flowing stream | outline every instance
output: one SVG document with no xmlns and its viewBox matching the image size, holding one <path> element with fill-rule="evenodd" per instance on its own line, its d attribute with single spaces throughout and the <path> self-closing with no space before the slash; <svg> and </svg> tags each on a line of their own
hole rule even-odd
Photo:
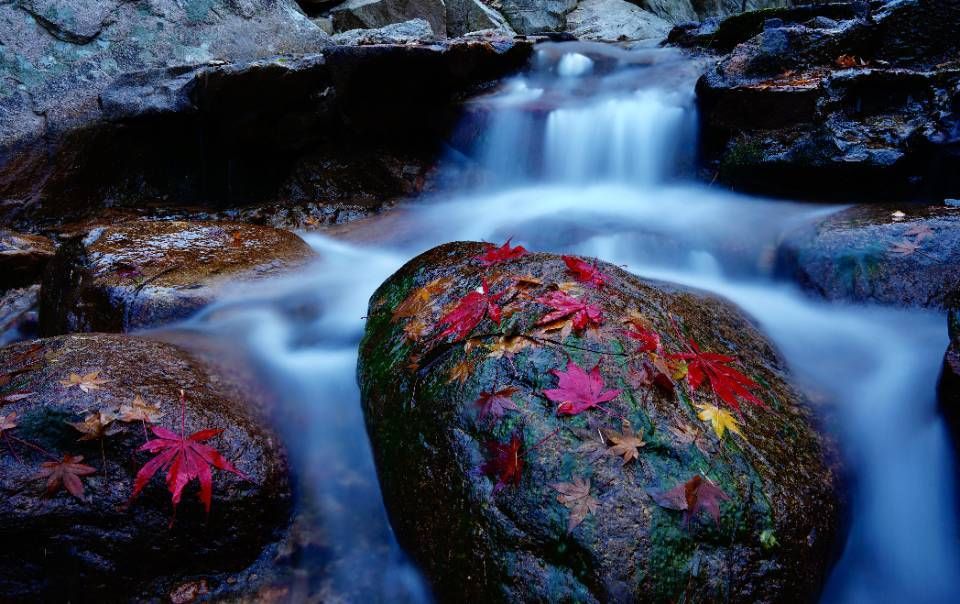
<svg viewBox="0 0 960 604">
<path fill-rule="evenodd" d="M 823 595 L 824 602 L 950 602 L 954 597 L 960 562 L 951 452 L 945 428 L 935 409 L 935 385 L 947 336 L 942 314 L 822 303 L 773 278 L 773 260 L 778 239 L 792 227 L 838 209 L 735 195 L 684 179 L 694 160 L 696 130 L 693 85 L 703 65 L 668 49 L 625 50 L 591 43 L 543 44 L 528 73 L 504 83 L 499 92 L 472 102 L 468 113 L 484 121 L 472 155 L 484 170 L 482 183 L 432 195 L 350 228 L 344 236 L 303 235 L 323 259 L 297 276 L 226 300 L 182 326 L 248 350 L 266 383 L 283 400 L 283 426 L 298 471 L 321 504 L 324 531 L 339 546 L 338 562 L 326 569 L 340 585 L 362 583 L 363 600 L 428 601 L 428 589 L 393 540 L 378 488 L 355 383 L 356 352 L 369 297 L 377 286 L 413 255 L 450 240 L 514 241 L 530 249 L 594 256 L 622 265 L 638 275 L 682 283 L 726 295 L 753 316 L 786 357 L 799 385 L 836 410 L 832 417 L 851 471 L 850 536 Z M 465 162 L 461 153 L 450 151 L 449 163 Z"/>
</svg>

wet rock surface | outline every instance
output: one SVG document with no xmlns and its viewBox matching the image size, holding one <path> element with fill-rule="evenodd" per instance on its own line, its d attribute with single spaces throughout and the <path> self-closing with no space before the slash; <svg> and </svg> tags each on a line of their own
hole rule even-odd
<svg viewBox="0 0 960 604">
<path fill-rule="evenodd" d="M 675 32 L 671 39 L 683 43 L 712 43 L 711 35 L 720 36 L 719 49 L 737 45 L 700 79 L 697 89 L 704 131 L 704 150 L 713 163 L 710 170 L 719 180 L 740 189 L 780 195 L 851 199 L 869 195 L 881 201 L 906 198 L 939 200 L 960 192 L 960 140 L 957 136 L 957 107 L 960 76 L 955 32 L 960 25 L 960 7 L 950 0 L 880 2 L 803 7 L 773 14 L 761 22 L 756 16 L 742 15 L 702 35 L 701 42 L 685 40 L 683 32 Z"/>
<path fill-rule="evenodd" d="M 956 447 L 960 442 L 960 289 L 956 289 L 948 298 L 948 331 L 950 339 L 950 343 L 944 357 L 944 362 L 939 384 L 939 391 L 940 405 L 946 419 L 950 422 Z"/>
<path fill-rule="evenodd" d="M 228 287 L 242 287 L 258 280 L 276 277 L 306 264 L 315 257 L 309 246 L 293 233 L 268 227 L 224 222 L 131 221 L 109 226 L 95 227 L 63 243 L 44 276 L 40 313 L 41 331 L 46 335 L 83 331 L 129 331 L 163 324 L 187 317 L 216 299 Z"/>
<path fill-rule="evenodd" d="M 19 233 L 0 228 L 0 290 L 28 286 L 39 281 L 44 268 L 49 260 L 53 257 L 55 249 L 53 242 L 43 236 Z"/>
<path fill-rule="evenodd" d="M 806 290 L 830 300 L 873 303 L 910 307 L 945 308 L 951 292 L 960 287 L 960 209 L 948 206 L 915 206 L 904 204 L 855 206 L 786 234 L 778 252 L 777 270 L 782 275 L 796 281 Z"/>
<path fill-rule="evenodd" d="M 101 94 L 101 109 L 82 126 L 36 141 L 37 151 L 20 150 L 12 160 L 0 162 L 0 198 L 8 200 L 0 210 L 0 221 L 31 227 L 74 220 L 108 205 L 114 207 L 202 205 L 217 210 L 273 203 L 323 203 L 333 207 L 362 205 L 375 208 L 417 189 L 419 177 L 438 158 L 444 138 L 457 118 L 459 101 L 526 64 L 533 42 L 490 36 L 431 44 L 333 47 L 323 53 L 237 64 L 176 67 L 124 74 Z"/>
<path fill-rule="evenodd" d="M 276 540 L 288 521 L 290 490 L 284 451 L 260 418 L 260 394 L 236 375 L 221 373 L 178 346 L 138 337 L 88 333 L 26 342 L 0 349 L 5 448 L 0 475 L 0 531 L 5 545 L 0 555 L 0 594 L 4 600 L 119 600 L 151 597 L 184 582 L 184 575 L 238 571 L 254 561 L 266 543 Z M 134 501 L 130 500 L 136 473 L 153 455 L 137 450 L 145 442 L 147 425 L 128 416 L 137 396 L 158 426 L 181 433 L 180 388 L 186 391 L 185 433 L 190 434 L 206 428 L 224 431 L 206 441 L 250 480 L 214 468 L 212 504 L 208 517 L 198 498 L 197 482 L 187 485 L 172 527 L 173 510 L 163 471 L 158 473 Z M 42 463 L 57 460 L 73 455 L 79 490 L 67 478 L 45 495 L 47 483 L 39 475 Z M 95 438 L 84 422 L 97 412 L 102 420 L 116 414 Z"/>
<path fill-rule="evenodd" d="M 484 266 L 479 257 L 490 249 L 479 244 L 451 242 L 416 257 L 384 283 L 372 297 L 358 371 L 364 410 L 387 507 L 400 541 L 428 574 L 439 598 L 452 601 L 635 601 L 720 600 L 742 602 L 814 599 L 830 562 L 839 524 L 838 478 L 832 444 L 817 433 L 810 405 L 787 382 L 781 360 L 748 319 L 727 302 L 705 294 L 638 279 L 614 266 L 587 260 L 577 274 L 557 255 L 530 254 Z M 741 400 L 737 434 L 728 430 L 719 435 L 702 413 L 716 404 L 723 383 L 691 385 L 699 370 L 670 355 L 692 350 L 688 338 L 733 366 L 764 407 Z M 588 399 L 604 402 L 576 413 L 577 395 L 560 393 L 574 366 L 599 372 Z M 586 304 L 576 313 L 547 315 L 564 294 Z M 707 494 L 700 488 L 719 489 L 728 499 L 719 504 L 717 522 L 711 521 Z M 664 501 L 686 488 L 688 504 Z"/>
</svg>

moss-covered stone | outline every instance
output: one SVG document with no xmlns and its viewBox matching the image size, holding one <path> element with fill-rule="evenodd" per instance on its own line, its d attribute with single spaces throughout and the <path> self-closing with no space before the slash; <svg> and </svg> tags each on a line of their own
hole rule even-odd
<svg viewBox="0 0 960 604">
<path fill-rule="evenodd" d="M 388 510 L 400 540 L 423 567 L 442 601 L 799 601 L 815 598 L 829 564 L 839 527 L 838 477 L 832 443 L 816 431 L 809 404 L 788 384 L 781 360 L 755 327 L 730 304 L 709 295 L 637 278 L 612 265 L 598 264 L 609 280 L 603 288 L 562 285 L 603 309 L 604 323 L 594 330 L 545 332 L 537 324 L 549 309 L 536 299 L 573 279 L 560 257 L 540 253 L 485 268 L 474 258 L 484 250 L 479 244 L 452 242 L 415 258 L 382 285 L 372 298 L 358 368 L 364 410 Z M 708 384 L 693 392 L 685 379 L 666 389 L 637 381 L 635 347 L 623 334 L 631 314 L 661 335 L 660 359 L 685 350 L 691 337 L 705 350 L 735 356 L 737 368 L 754 380 L 765 408 L 742 403 L 738 420 L 743 437 L 727 432 L 721 440 L 698 416 L 697 404 L 713 402 Z M 606 387 L 621 389 L 620 395 L 600 408 L 564 417 L 542 391 L 557 386 L 552 370 L 564 370 L 570 360 L 587 369 L 598 365 Z M 505 291 L 500 325 L 485 317 L 463 342 L 439 337 L 441 317 L 485 280 L 494 294 Z M 684 513 L 658 506 L 650 496 L 680 485 L 698 473 L 729 495 L 716 526 L 705 513 L 685 522 Z M 523 441 L 520 485 L 509 483 L 494 490 L 496 480 L 480 469 L 489 458 L 489 442 L 507 443 L 514 435 Z M 554 484 L 587 478 L 599 506 L 568 534 L 569 510 L 558 502 Z M 647 441 L 638 459 L 627 464 L 609 452 L 599 434 L 623 428 L 623 418 Z M 516 387 L 512 399 L 517 408 L 498 418 L 479 418 L 476 402 L 481 392 Z M 778 547 L 763 547 L 764 530 L 775 533 Z"/>
</svg>

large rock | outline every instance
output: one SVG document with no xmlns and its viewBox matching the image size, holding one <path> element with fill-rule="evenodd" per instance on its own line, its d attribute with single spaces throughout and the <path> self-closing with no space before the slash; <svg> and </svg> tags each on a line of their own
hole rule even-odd
<svg viewBox="0 0 960 604">
<path fill-rule="evenodd" d="M 340 32 L 356 29 L 377 29 L 385 26 L 419 18 L 427 21 L 435 33 L 443 34 L 447 31 L 446 16 L 446 8 L 443 0 L 348 0 L 332 10 L 331 14 L 335 31 Z"/>
<path fill-rule="evenodd" d="M 258 400 L 250 387 L 200 361 L 177 346 L 137 337 L 95 334 L 67 336 L 17 344 L 0 349 L 2 411 L 5 452 L 0 458 L 0 534 L 5 545 L 0 552 L 0 599 L 6 601 L 65 600 L 122 601 L 155 597 L 184 575 L 237 571 L 254 561 L 265 544 L 278 537 L 288 517 L 291 497 L 285 455 L 274 435 L 259 424 Z M 206 442 L 249 479 L 213 468 L 213 496 L 209 516 L 198 499 L 197 481 L 187 485 L 175 517 L 163 470 L 157 474 L 135 500 L 130 501 L 136 473 L 153 455 L 137 450 L 145 443 L 147 427 L 142 421 L 112 420 L 104 429 L 105 437 L 96 439 L 75 427 L 93 414 L 130 411 L 135 397 L 154 409 L 156 425 L 178 433 L 214 429 L 224 431 Z M 38 476 L 42 463 L 82 455 L 80 478 L 83 496 L 75 496 L 62 487 L 45 492 L 46 481 Z M 186 416 L 182 424 L 179 390 L 186 391 Z"/>
<path fill-rule="evenodd" d="M 960 435 L 960 287 L 948 297 L 948 332 L 950 339 L 950 343 L 945 355 L 939 386 L 940 406 L 945 416 L 950 423 L 952 428 L 955 442 L 959 444 L 958 439 Z"/>
<path fill-rule="evenodd" d="M 44 276 L 40 314 L 42 332 L 47 335 L 79 331 L 129 331 L 163 324 L 187 317 L 216 299 L 225 289 L 251 285 L 255 281 L 281 275 L 310 261 L 315 255 L 305 242 L 292 233 L 267 227 L 237 223 L 162 221 L 132 221 L 95 228 L 64 243 Z"/>
<path fill-rule="evenodd" d="M 353 46 L 329 48 L 325 53 L 236 64 L 175 67 L 125 74 L 102 94 L 98 117 L 86 126 L 36 141 L 43 153 L 16 155 L 16 170 L 0 161 L 0 197 L 0 222 L 30 226 L 44 220 L 55 224 L 81 218 L 107 205 L 115 207 L 203 206 L 221 211 L 250 205 L 320 203 L 333 207 L 362 205 L 369 211 L 418 191 L 425 174 L 442 152 L 442 141 L 458 118 L 460 100 L 526 65 L 533 41 L 491 36 L 421 45 Z"/>
<path fill-rule="evenodd" d="M 756 12 L 763 9 L 772 10 L 785 7 L 792 4 L 793 0 L 636 0 L 636 4 L 671 23 L 676 24 L 706 20 L 713 18 L 739 14 L 745 11 Z"/>
<path fill-rule="evenodd" d="M 576 8 L 578 0 L 500 0 L 498 8 L 512 28 L 519 34 L 534 34 L 556 32 L 562 32 L 566 30 L 566 15 Z"/>
<path fill-rule="evenodd" d="M 810 406 L 788 383 L 782 360 L 749 320 L 727 302 L 705 294 L 641 280 L 610 264 L 596 263 L 606 278 L 600 288 L 577 282 L 560 257 L 538 253 L 486 267 L 477 257 L 487 248 L 475 243 L 450 243 L 413 259 L 379 288 L 371 300 L 358 369 L 364 411 L 387 506 L 399 540 L 424 568 L 442 601 L 809 601 L 815 598 L 831 560 L 840 518 L 832 443 L 816 432 Z M 703 378 L 702 368 L 668 355 L 692 351 L 687 338 L 730 362 L 763 407 L 740 400 L 739 435 L 726 430 L 721 439 L 697 414 L 719 399 L 710 390 L 733 398 L 716 372 L 694 390 L 689 383 Z M 557 415 L 582 399 L 555 391 L 565 386 L 557 372 L 577 372 L 570 362 L 589 372 L 595 365 L 603 386 L 591 387 L 594 400 L 609 401 L 575 415 Z M 547 319 L 551 307 L 537 300 L 563 298 L 564 292 L 590 304 L 578 317 Z M 699 507 L 710 508 L 717 488 L 725 494 L 716 525 Z M 458 303 L 476 301 L 476 327 Z M 645 444 L 635 450 L 624 437 L 641 436 Z M 450 325 L 441 318 L 446 312 L 465 319 Z M 639 341 L 625 336 L 629 320 Z M 581 274 L 590 281 L 590 265 Z"/>
<path fill-rule="evenodd" d="M 869 193 L 878 199 L 938 199 L 960 193 L 960 139 L 956 109 L 960 96 L 960 67 L 956 65 L 957 39 L 945 32 L 960 27 L 960 5 L 949 0 L 903 0 L 882 5 L 871 13 L 863 3 L 843 15 L 832 8 L 801 23 L 768 18 L 761 32 L 738 45 L 702 77 L 697 86 L 706 155 L 716 163 L 711 168 L 722 181 L 739 188 L 775 194 L 821 198 L 855 198 Z"/>
<path fill-rule="evenodd" d="M 856 206 L 800 227 L 786 235 L 778 252 L 778 272 L 800 284 L 806 290 L 828 299 L 852 302 L 867 302 L 903 306 L 944 308 L 949 294 L 960 287 L 960 209 L 948 206 Z"/>
<path fill-rule="evenodd" d="M 446 10 L 447 34 L 452 37 L 464 35 L 473 32 L 489 30 L 497 30 L 507 33 L 513 33 L 505 18 L 499 13 L 481 0 L 445 0 Z"/>
<path fill-rule="evenodd" d="M 570 33 L 580 39 L 603 41 L 611 41 L 662 40 L 670 30 L 669 23 L 653 14 L 643 10 L 625 0 L 583 0 L 578 4 L 576 9 L 567 16 L 567 28 Z"/>
<path fill-rule="evenodd" d="M 399 23 L 395 23 L 375 29 L 354 29 L 335 34 L 332 39 L 339 44 L 361 45 L 370 44 L 405 44 L 432 41 L 435 37 L 434 32 L 429 22 L 421 18 L 417 18 Z"/>
</svg>

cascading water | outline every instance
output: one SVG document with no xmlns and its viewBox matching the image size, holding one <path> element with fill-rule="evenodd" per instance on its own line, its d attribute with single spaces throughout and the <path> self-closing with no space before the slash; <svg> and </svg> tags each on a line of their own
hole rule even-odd
<svg viewBox="0 0 960 604">
<path fill-rule="evenodd" d="M 335 588 L 362 600 L 426 601 L 427 588 L 394 543 L 381 501 L 362 418 L 353 370 L 367 302 L 374 289 L 407 259 L 439 243 L 452 240 L 513 240 L 533 249 L 598 256 L 646 277 L 667 279 L 723 294 L 752 314 L 785 355 L 799 382 L 835 407 L 836 424 L 853 479 L 850 538 L 823 595 L 826 602 L 946 602 L 952 600 L 960 567 L 950 453 L 944 427 L 935 410 L 935 381 L 946 340 L 943 316 L 936 313 L 842 306 L 813 301 L 771 277 L 775 247 L 781 234 L 796 224 L 837 209 L 742 197 L 685 182 L 676 176 L 690 163 L 694 142 L 693 82 L 701 66 L 676 52 L 662 49 L 629 51 L 594 44 L 566 43 L 543 45 L 532 73 L 504 84 L 500 92 L 476 101 L 472 110 L 487 116 L 476 154 L 486 175 L 483 186 L 434 196 L 351 228 L 350 242 L 317 235 L 305 236 L 322 258 L 314 267 L 265 291 L 246 292 L 215 306 L 182 327 L 244 347 L 283 403 L 282 428 L 293 447 L 294 464 L 322 508 L 318 521 L 338 547 L 337 561 L 324 568 Z"/>
</svg>

